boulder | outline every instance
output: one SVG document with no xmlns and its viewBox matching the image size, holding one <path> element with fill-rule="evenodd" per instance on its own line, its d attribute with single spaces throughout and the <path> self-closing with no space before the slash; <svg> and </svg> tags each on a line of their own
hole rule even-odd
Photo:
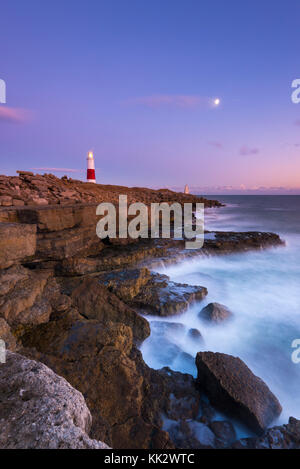
<svg viewBox="0 0 300 469">
<path fill-rule="evenodd" d="M 199 316 L 199 317 L 211 322 L 216 323 L 220 323 L 228 319 L 232 316 L 232 312 L 225 306 L 219 303 L 210 303 L 200 311 Z"/>
<path fill-rule="evenodd" d="M 89 438 L 88 433 L 92 423 L 91 415 L 81 393 L 75 390 L 64 378 L 60 377 L 43 364 L 27 359 L 18 354 L 7 352 L 6 363 L 0 365 L 0 449 L 104 449 L 109 448 L 103 443 Z"/>
<path fill-rule="evenodd" d="M 196 363 L 198 371 L 197 381 L 202 388 L 207 394 L 212 404 L 221 410 L 239 419 L 256 433 L 261 434 L 280 414 L 282 410 L 280 403 L 264 382 L 254 374 L 240 358 L 225 354 L 209 352 L 199 352 L 196 357 Z"/>
</svg>

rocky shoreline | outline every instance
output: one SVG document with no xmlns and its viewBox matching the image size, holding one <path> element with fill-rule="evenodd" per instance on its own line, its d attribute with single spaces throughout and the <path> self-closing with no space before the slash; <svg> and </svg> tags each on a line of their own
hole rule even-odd
<svg viewBox="0 0 300 469">
<path fill-rule="evenodd" d="M 293 448 L 300 447 L 300 422 L 292 418 L 287 425 L 268 429 L 281 412 L 280 404 L 269 388 L 238 357 L 201 351 L 201 331 L 189 330 L 190 340 L 199 340 L 199 352 L 196 358 L 198 378 L 166 368 L 157 371 L 146 366 L 138 347 L 150 334 L 155 324 L 147 322 L 147 314 L 163 317 L 179 314 L 195 302 L 200 302 L 207 294 L 206 286 L 195 286 L 173 282 L 166 276 L 155 272 L 155 266 L 193 256 L 214 255 L 280 246 L 284 243 L 277 234 L 256 232 L 242 233 L 216 232 L 206 234 L 203 250 L 186 252 L 182 240 L 99 240 L 96 235 L 96 205 L 103 201 L 117 202 L 119 193 L 127 194 L 130 202 L 203 202 L 206 207 L 219 206 L 218 202 L 170 191 L 95 185 L 49 175 L 41 176 L 23 172 L 17 177 L 0 176 L 0 337 L 4 340 L 9 351 L 6 364 L 0 364 L 0 422 L 4 427 L 0 441 L 0 448 L 103 448 L 107 447 L 118 448 Z M 209 309 L 200 313 L 214 323 L 229 319 L 230 314 L 222 305 L 212 304 Z M 237 440 L 231 418 L 238 419 L 256 433 L 256 437 Z M 217 411 L 225 412 L 226 418 L 221 421 L 216 418 Z M 68 401 L 66 409 L 63 399 Z"/>
</svg>

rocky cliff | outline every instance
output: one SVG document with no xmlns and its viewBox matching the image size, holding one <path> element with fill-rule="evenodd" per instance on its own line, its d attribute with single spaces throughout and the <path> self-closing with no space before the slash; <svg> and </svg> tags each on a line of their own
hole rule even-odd
<svg viewBox="0 0 300 469">
<path fill-rule="evenodd" d="M 0 177 L 0 335 L 8 349 L 23 356 L 8 354 L 8 363 L 15 367 L 15 379 L 8 376 L 8 364 L 0 364 L 0 418 L 6 421 L 1 447 L 101 447 L 100 440 L 114 448 L 222 448 L 237 444 L 235 432 L 230 419 L 220 422 L 216 418 L 217 409 L 222 406 L 222 398 L 210 391 L 219 387 L 217 371 L 213 386 L 206 387 L 206 368 L 197 362 L 200 375 L 196 381 L 192 376 L 167 369 L 153 370 L 145 364 L 137 346 L 151 334 L 147 315 L 170 316 L 184 311 L 192 302 L 199 301 L 208 293 L 206 287 L 172 283 L 167 276 L 156 274 L 152 269 L 156 262 L 173 262 L 181 257 L 265 248 L 283 243 L 278 236 L 271 233 L 213 233 L 206 238 L 203 251 L 186 253 L 182 240 L 141 239 L 135 240 L 108 239 L 101 241 L 96 235 L 96 205 L 103 201 L 117 202 L 119 193 L 128 194 L 128 201 L 150 202 L 201 201 L 207 206 L 219 206 L 217 202 L 164 190 L 155 192 L 147 189 L 94 185 L 48 175 L 43 176 L 21 173 L 16 178 Z M 267 424 L 280 413 L 280 407 L 270 390 L 261 385 L 263 394 L 255 393 L 245 401 L 242 413 L 235 412 L 247 426 L 259 421 L 259 433 L 265 432 Z M 282 430 L 282 444 L 297 446 L 299 434 L 294 420 L 288 428 Z M 57 413 L 67 422 L 65 427 L 58 426 L 56 434 L 50 431 L 45 413 L 55 414 L 54 395 L 57 402 Z M 241 380 L 251 378 L 250 394 L 260 380 L 242 366 Z M 233 357 L 226 359 L 223 371 L 230 381 L 235 363 Z M 235 390 L 230 406 L 236 411 L 240 397 Z M 262 419 L 267 403 L 273 409 L 268 420 Z M 264 444 L 255 440 L 240 442 L 243 447 Z M 70 396 L 70 406 L 64 411 L 64 393 Z M 199 340 L 200 331 L 191 330 L 191 340 Z M 32 423 L 40 411 L 41 426 L 34 427 Z M 26 389 L 27 401 L 18 396 L 19 388 Z M 20 437 L 9 442 L 11 431 Z M 14 416 L 18 413 L 24 417 L 17 421 Z M 172 353 L 182 353 L 173 347 Z M 49 393 L 45 388 L 45 383 L 49 383 Z"/>
</svg>

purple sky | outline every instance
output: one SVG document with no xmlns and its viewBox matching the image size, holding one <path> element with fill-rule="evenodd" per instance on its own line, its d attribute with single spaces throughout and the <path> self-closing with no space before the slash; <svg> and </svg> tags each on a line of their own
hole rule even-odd
<svg viewBox="0 0 300 469">
<path fill-rule="evenodd" d="M 298 52 L 300 37 L 300 2 L 296 0 L 272 1 L 208 0 L 84 0 L 10 0 L 1 3 L 0 28 L 0 78 L 5 80 L 7 88 L 7 104 L 0 104 L 0 173 L 14 174 L 17 169 L 29 170 L 34 167 L 36 172 L 53 172 L 60 176 L 66 174 L 79 179 L 85 178 L 86 152 L 92 148 L 95 155 L 97 182 L 116 184 L 183 188 L 184 184 L 204 193 L 253 192 L 300 192 L 300 106 L 291 102 L 291 82 L 300 76 L 300 56 Z M 220 97 L 220 106 L 211 106 L 212 99 Z"/>
</svg>

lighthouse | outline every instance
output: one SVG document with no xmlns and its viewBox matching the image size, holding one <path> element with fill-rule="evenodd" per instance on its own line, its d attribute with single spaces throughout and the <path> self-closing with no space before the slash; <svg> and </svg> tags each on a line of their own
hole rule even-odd
<svg viewBox="0 0 300 469">
<path fill-rule="evenodd" d="M 87 182 L 96 183 L 95 172 L 94 156 L 92 151 L 90 151 L 88 152 L 87 161 Z"/>
<path fill-rule="evenodd" d="M 184 194 L 189 194 L 190 192 L 189 193 L 189 188 L 187 184 L 186 183 L 184 190 Z"/>
</svg>

